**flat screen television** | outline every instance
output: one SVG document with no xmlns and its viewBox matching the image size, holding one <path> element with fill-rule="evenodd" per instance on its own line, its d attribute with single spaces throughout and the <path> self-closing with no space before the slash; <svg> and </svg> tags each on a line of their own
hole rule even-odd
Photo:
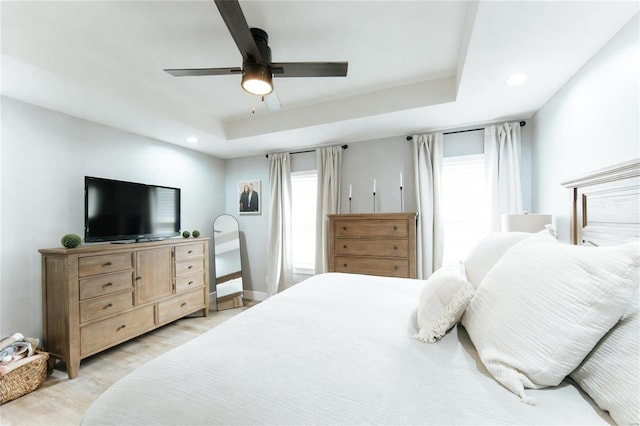
<svg viewBox="0 0 640 426">
<path fill-rule="evenodd" d="M 85 242 L 96 242 L 133 240 L 137 241 L 159 239 L 179 235 L 180 227 L 180 188 L 167 187 L 85 176 Z"/>
</svg>

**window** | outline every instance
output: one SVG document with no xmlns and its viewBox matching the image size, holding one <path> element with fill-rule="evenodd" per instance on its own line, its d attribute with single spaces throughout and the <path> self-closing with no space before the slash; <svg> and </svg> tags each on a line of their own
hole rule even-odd
<svg viewBox="0 0 640 426">
<path fill-rule="evenodd" d="M 444 244 L 443 265 L 465 259 L 468 253 L 481 238 L 489 232 L 488 214 L 489 208 L 489 201 L 485 181 L 484 154 L 445 157 L 443 161 L 442 182 L 442 208 L 444 224 Z"/>
<path fill-rule="evenodd" d="M 313 275 L 315 270 L 316 199 L 317 193 L 317 174 L 316 170 L 306 171 L 292 172 L 291 182 L 292 184 L 292 226 L 293 261 L 294 273 Z"/>
</svg>

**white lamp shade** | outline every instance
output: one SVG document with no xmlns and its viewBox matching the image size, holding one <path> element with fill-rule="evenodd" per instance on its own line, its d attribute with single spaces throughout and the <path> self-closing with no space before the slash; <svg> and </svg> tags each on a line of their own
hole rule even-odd
<svg viewBox="0 0 640 426">
<path fill-rule="evenodd" d="M 502 232 L 528 232 L 533 233 L 541 231 L 545 229 L 545 225 L 552 224 L 552 215 L 548 214 L 528 214 L 503 214 L 501 217 L 501 228 Z"/>
</svg>

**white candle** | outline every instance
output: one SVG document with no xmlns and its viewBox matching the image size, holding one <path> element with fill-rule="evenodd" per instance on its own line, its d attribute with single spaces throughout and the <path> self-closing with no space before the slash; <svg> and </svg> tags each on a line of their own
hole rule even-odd
<svg viewBox="0 0 640 426">
<path fill-rule="evenodd" d="M 374 179 L 373 186 L 373 191 L 375 194 L 376 190 L 376 179 Z"/>
<path fill-rule="evenodd" d="M 352 186 L 350 183 L 349 188 L 349 198 L 352 198 Z"/>
<path fill-rule="evenodd" d="M 401 171 L 400 174 L 400 187 L 403 187 L 403 175 Z"/>
</svg>

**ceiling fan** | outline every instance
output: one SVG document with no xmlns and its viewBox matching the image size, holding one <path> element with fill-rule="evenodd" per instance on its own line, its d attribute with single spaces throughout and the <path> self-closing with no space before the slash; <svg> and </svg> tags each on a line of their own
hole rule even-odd
<svg viewBox="0 0 640 426">
<path fill-rule="evenodd" d="M 263 97 L 273 92 L 272 77 L 343 77 L 347 76 L 348 62 L 271 62 L 271 50 L 268 45 L 268 35 L 264 30 L 257 28 L 249 28 L 238 0 L 214 0 L 218 9 L 242 56 L 243 62 L 242 67 L 183 69 L 163 69 L 168 73 L 176 77 L 189 76 L 210 76 L 219 75 L 242 74 L 241 87 L 249 93 Z"/>
</svg>

